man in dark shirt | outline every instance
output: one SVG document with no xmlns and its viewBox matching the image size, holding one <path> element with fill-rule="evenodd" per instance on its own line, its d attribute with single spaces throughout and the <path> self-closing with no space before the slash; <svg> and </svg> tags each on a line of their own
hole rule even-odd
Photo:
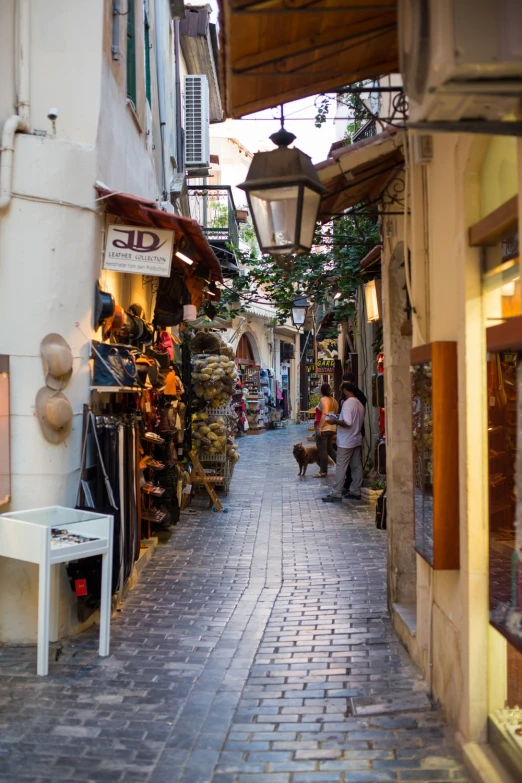
<svg viewBox="0 0 522 783">
<path fill-rule="evenodd" d="M 342 381 L 351 383 L 355 388 L 354 394 L 356 398 L 363 406 L 366 410 L 367 399 L 361 389 L 357 386 L 355 374 L 349 371 L 342 376 Z M 343 490 L 343 496 L 348 496 L 352 479 L 350 466 L 348 466 Z M 365 433 L 364 424 L 363 422 L 361 433 L 364 439 Z M 340 407 L 341 407 L 344 400 L 338 400 Z"/>
</svg>

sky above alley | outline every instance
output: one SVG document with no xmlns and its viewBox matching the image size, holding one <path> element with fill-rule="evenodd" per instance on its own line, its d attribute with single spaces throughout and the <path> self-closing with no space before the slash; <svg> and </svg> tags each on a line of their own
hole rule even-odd
<svg viewBox="0 0 522 783">
<path fill-rule="evenodd" d="M 284 108 L 285 120 L 285 128 L 296 136 L 295 146 L 310 156 L 315 164 L 326 158 L 331 145 L 335 140 L 335 129 L 333 119 L 335 112 L 335 100 L 330 101 L 329 118 L 319 129 L 315 127 L 314 121 L 317 111 L 314 103 L 316 96 L 311 97 L 285 104 Z M 280 126 L 279 117 L 279 107 L 250 115 L 240 120 L 226 120 L 227 135 L 237 140 L 253 153 L 271 148 L 270 135 L 278 130 Z M 211 20 L 219 25 L 217 0 L 208 0 L 213 11 Z M 221 129 L 217 135 L 224 135 Z"/>
</svg>

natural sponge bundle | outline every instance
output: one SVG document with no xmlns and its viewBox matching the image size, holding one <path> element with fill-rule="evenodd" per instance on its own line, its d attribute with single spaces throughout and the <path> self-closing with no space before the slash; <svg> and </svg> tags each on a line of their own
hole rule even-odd
<svg viewBox="0 0 522 783">
<path fill-rule="evenodd" d="M 237 379 L 236 363 L 225 354 L 205 355 L 200 354 L 193 359 L 193 380 L 195 385 L 194 389 L 196 396 L 208 402 L 213 406 L 222 406 L 227 404 L 233 392 Z"/>
<path fill-rule="evenodd" d="M 190 342 L 190 349 L 193 354 L 199 354 L 208 353 L 210 354 L 219 352 L 221 347 L 221 342 L 218 336 L 213 333 L 201 331 L 194 336 Z"/>
</svg>

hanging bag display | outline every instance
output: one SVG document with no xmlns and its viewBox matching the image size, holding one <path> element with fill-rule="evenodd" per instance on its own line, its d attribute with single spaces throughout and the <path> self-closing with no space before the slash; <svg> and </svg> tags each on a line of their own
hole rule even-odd
<svg viewBox="0 0 522 783">
<path fill-rule="evenodd" d="M 169 353 L 165 350 L 160 350 L 159 348 L 151 347 L 147 347 L 146 354 L 157 361 L 161 369 L 165 370 L 169 369 L 170 363 Z"/>
<path fill-rule="evenodd" d="M 114 517 L 115 535 L 117 530 L 118 507 L 106 468 L 98 436 L 94 414 L 90 410 L 87 414 L 83 441 L 78 485 L 75 508 Z M 65 565 L 72 591 L 76 594 L 78 618 L 80 622 L 84 622 L 99 607 L 101 591 L 101 556 L 97 555 L 70 562 Z M 90 432 L 92 432 L 96 447 L 97 459 L 104 485 L 107 505 L 97 506 L 92 493 L 90 483 L 84 479 L 87 459 L 87 446 Z M 111 591 L 113 592 L 118 588 L 120 592 L 123 585 L 120 570 L 121 553 L 116 546 L 113 551 Z"/>
<path fill-rule="evenodd" d="M 127 387 L 137 385 L 137 369 L 134 355 L 128 346 L 115 344 L 101 343 L 93 341 L 92 346 L 94 355 L 93 386 L 114 386 Z"/>
</svg>

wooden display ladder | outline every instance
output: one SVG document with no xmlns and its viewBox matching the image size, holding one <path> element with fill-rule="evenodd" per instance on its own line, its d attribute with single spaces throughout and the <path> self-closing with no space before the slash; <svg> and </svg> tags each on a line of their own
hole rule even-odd
<svg viewBox="0 0 522 783">
<path fill-rule="evenodd" d="M 193 466 L 193 469 L 196 475 L 205 487 L 209 496 L 213 502 L 214 506 L 217 511 L 222 511 L 223 507 L 211 483 L 207 479 L 207 477 L 195 452 L 189 450 L 188 454 Z"/>
</svg>

